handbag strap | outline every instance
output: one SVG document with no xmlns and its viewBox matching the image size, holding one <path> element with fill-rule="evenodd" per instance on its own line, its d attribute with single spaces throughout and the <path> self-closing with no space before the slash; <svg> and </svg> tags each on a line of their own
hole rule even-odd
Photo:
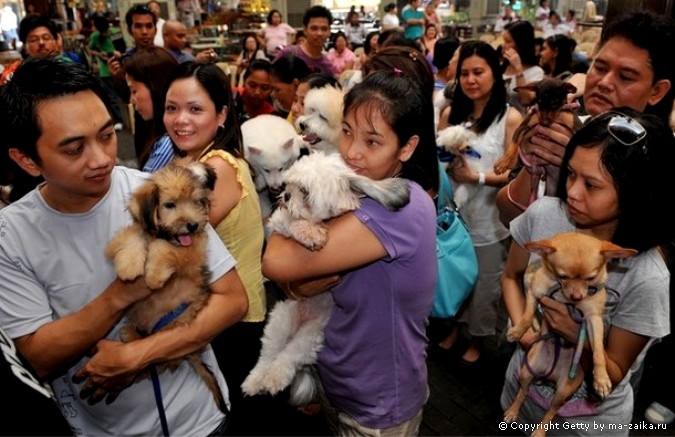
<svg viewBox="0 0 675 437">
<path fill-rule="evenodd" d="M 454 201 L 454 196 L 451 184 L 448 177 L 445 169 L 440 160 L 438 162 L 439 178 L 440 182 L 439 186 L 437 206 L 437 213 L 441 214 L 445 208 L 445 207 L 450 206 L 453 210 L 457 210 L 457 207 Z"/>
</svg>

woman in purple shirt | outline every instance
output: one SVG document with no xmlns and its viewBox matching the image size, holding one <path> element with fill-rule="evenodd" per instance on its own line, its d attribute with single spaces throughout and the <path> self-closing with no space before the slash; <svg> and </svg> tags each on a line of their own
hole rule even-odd
<svg viewBox="0 0 675 437">
<path fill-rule="evenodd" d="M 357 85 L 345 96 L 343 125 L 339 146 L 340 155 L 354 171 L 375 180 L 398 176 L 410 180 L 410 203 L 398 211 L 389 211 L 371 199 L 364 198 L 360 208 L 328 221 L 329 239 L 323 250 L 311 251 L 292 240 L 277 234 L 270 235 L 263 259 L 263 274 L 280 284 L 290 298 L 301 298 L 330 290 L 336 304 L 326 327 L 324 345 L 319 354 L 317 369 L 326 395 L 322 402 L 328 421 L 337 436 L 378 432 L 382 435 L 417 435 L 428 393 L 426 359 L 426 324 L 433 300 L 437 269 L 435 245 L 435 207 L 430 195 L 438 186 L 438 173 L 433 122 L 433 107 L 429 96 L 409 77 L 399 71 L 376 71 Z"/>
</svg>

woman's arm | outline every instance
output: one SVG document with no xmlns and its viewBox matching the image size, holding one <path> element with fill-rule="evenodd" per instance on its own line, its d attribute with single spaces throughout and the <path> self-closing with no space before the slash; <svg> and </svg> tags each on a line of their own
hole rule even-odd
<svg viewBox="0 0 675 437">
<path fill-rule="evenodd" d="M 620 383 L 637 357 L 647 344 L 650 338 L 612 325 L 606 338 L 605 353 L 607 371 L 614 387 Z M 540 302 L 544 310 L 543 315 L 549 327 L 571 343 L 576 343 L 579 335 L 580 325 L 573 320 L 565 304 L 548 297 L 543 297 Z M 586 339 L 585 350 L 590 353 L 590 344 Z"/>
<path fill-rule="evenodd" d="M 387 255 L 385 248 L 373 232 L 358 219 L 354 213 L 347 213 L 327 222 L 328 234 L 328 243 L 320 250 L 312 251 L 293 240 L 274 233 L 268 239 L 262 262 L 262 268 L 264 276 L 281 284 L 294 281 L 298 281 L 336 274 L 379 260 Z"/>
<path fill-rule="evenodd" d="M 480 183 L 480 176 L 479 172 L 471 167 L 467 162 L 465 156 L 459 156 L 461 165 L 452 165 L 449 169 L 451 176 L 456 182 L 463 183 L 477 184 Z M 508 143 L 510 138 L 512 138 L 514 132 L 522 120 L 520 113 L 514 108 L 509 108 L 505 115 L 506 119 L 505 123 L 504 144 L 504 148 Z M 509 176 L 508 172 L 497 175 L 494 171 L 484 172 L 484 185 L 496 187 L 502 187 L 507 183 Z M 439 131 L 441 124 L 439 118 Z"/>
<path fill-rule="evenodd" d="M 212 167 L 216 173 L 217 177 L 215 186 L 210 196 L 211 204 L 209 212 L 209 222 L 215 228 L 230 212 L 240 201 L 242 192 L 242 188 L 237 179 L 236 170 L 232 165 L 220 157 L 215 156 L 208 159 L 205 163 Z"/>
</svg>

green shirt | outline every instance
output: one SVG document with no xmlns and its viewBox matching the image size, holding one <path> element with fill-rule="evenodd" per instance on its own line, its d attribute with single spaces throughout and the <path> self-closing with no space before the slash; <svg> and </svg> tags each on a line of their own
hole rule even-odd
<svg viewBox="0 0 675 437">
<path fill-rule="evenodd" d="M 89 44 L 88 46 L 90 50 L 94 50 L 106 54 L 112 54 L 115 50 L 112 40 L 108 35 L 101 35 L 100 32 L 96 31 L 91 34 Z M 111 75 L 108 66 L 107 61 L 98 56 L 95 56 L 98 64 L 99 77 L 110 77 Z"/>
</svg>

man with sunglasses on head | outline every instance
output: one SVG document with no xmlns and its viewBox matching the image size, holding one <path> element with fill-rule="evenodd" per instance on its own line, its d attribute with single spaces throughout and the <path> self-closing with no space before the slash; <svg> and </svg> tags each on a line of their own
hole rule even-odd
<svg viewBox="0 0 675 437">
<path fill-rule="evenodd" d="M 675 23 L 668 17 L 642 11 L 632 13 L 610 24 L 601 37 L 600 46 L 586 77 L 582 101 L 587 116 L 594 116 L 620 106 L 626 106 L 668 119 L 673 105 L 672 85 L 675 72 L 675 61 L 670 50 L 675 44 Z M 527 144 L 521 145 L 523 154 L 531 157 L 530 166 L 523 165 L 511 182 L 499 191 L 497 201 L 501 220 L 506 226 L 528 206 L 533 192 L 537 191 L 539 181 L 534 175 L 533 165 L 560 165 L 567 144 L 572 133 L 562 125 L 554 124 L 550 127 L 536 126 L 536 133 Z"/>
<path fill-rule="evenodd" d="M 57 25 L 51 20 L 45 16 L 35 14 L 26 16 L 20 23 L 19 28 L 19 38 L 23 45 L 25 51 L 26 57 L 39 58 L 54 56 L 67 62 L 72 62 L 71 58 L 61 55 L 61 50 L 62 42 Z M 0 76 L 0 85 L 4 84 L 11 79 L 14 72 L 23 61 L 23 58 L 14 62 L 5 68 Z"/>
</svg>

